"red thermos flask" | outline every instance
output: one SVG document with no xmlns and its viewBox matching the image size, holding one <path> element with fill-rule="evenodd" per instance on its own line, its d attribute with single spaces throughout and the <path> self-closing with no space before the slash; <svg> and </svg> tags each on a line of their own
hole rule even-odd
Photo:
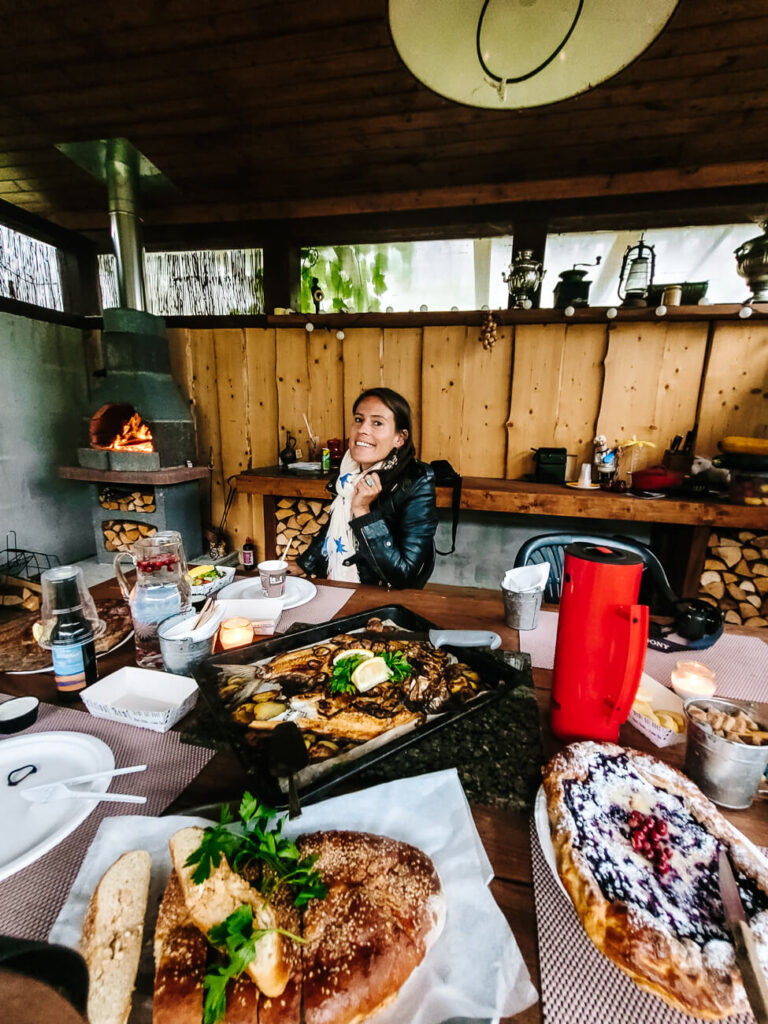
<svg viewBox="0 0 768 1024">
<path fill-rule="evenodd" d="M 642 558 L 638 555 L 601 545 L 575 543 L 566 547 L 555 656 L 551 709 L 551 724 L 554 733 L 563 740 L 589 739 L 615 742 L 618 738 L 619 726 L 626 721 L 637 691 L 644 663 L 648 634 L 649 608 L 637 603 L 643 566 Z"/>
</svg>

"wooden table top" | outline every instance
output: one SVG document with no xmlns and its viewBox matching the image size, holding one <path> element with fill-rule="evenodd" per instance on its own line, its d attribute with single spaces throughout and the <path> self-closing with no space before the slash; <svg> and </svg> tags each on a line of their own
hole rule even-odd
<svg viewBox="0 0 768 1024">
<path fill-rule="evenodd" d="M 490 889 L 509 921 L 536 988 L 540 991 L 536 922 L 533 889 L 528 814 L 474 805 L 471 810 L 496 875 Z M 405 605 L 441 627 L 489 629 L 501 634 L 504 649 L 519 650 L 518 634 L 504 625 L 501 595 L 496 591 L 429 584 L 423 591 L 413 590 L 386 592 L 377 587 L 360 586 L 338 614 L 344 616 L 382 605 L 395 603 Z M 242 773 L 233 755 L 220 751 L 169 809 L 179 813 L 201 804 L 238 797 L 242 790 Z M 0 692 L 17 695 L 32 694 L 53 704 L 59 703 L 51 673 L 18 676 L 0 672 Z M 768 818 L 760 796 L 747 811 L 722 811 L 730 820 L 754 842 L 768 847 Z M 562 747 L 549 728 L 548 711 L 552 672 L 534 668 L 535 695 L 538 703 L 545 756 L 549 757 Z M 684 743 L 660 750 L 628 723 L 621 730 L 619 742 L 651 753 L 680 769 L 683 763 Z M 132 647 L 127 644 L 116 653 L 99 659 L 100 675 L 105 675 L 132 660 Z M 542 1024 L 541 1003 L 508 1020 L 521 1024 Z M 117 596 L 117 583 L 110 581 L 93 589 L 95 596 Z M 337 585 L 324 580 L 323 585 Z"/>
</svg>

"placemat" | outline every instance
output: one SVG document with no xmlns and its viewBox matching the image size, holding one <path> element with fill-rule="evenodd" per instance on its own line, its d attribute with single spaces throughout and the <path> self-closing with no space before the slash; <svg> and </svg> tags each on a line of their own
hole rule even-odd
<svg viewBox="0 0 768 1024">
<path fill-rule="evenodd" d="M 306 604 L 284 611 L 278 621 L 276 632 L 283 633 L 292 625 L 297 622 L 313 624 L 321 624 L 333 618 L 349 600 L 355 591 L 351 588 L 340 588 L 317 585 L 317 594 Z"/>
<path fill-rule="evenodd" d="M 541 983 L 543 1016 L 545 1024 L 582 1024 L 586 1022 L 620 1022 L 626 1024 L 688 1024 L 699 1019 L 675 1010 L 659 998 L 641 990 L 623 972 L 600 953 L 586 935 L 571 902 L 561 889 L 544 858 L 533 819 L 531 825 L 531 844 Z M 731 1024 L 755 1024 L 752 1015 L 747 1013 L 725 1018 Z"/>
<path fill-rule="evenodd" d="M 717 677 L 717 696 L 747 701 L 768 702 L 768 644 L 760 637 L 724 633 L 710 648 L 696 651 L 664 653 L 648 648 L 644 667 L 644 671 L 664 685 L 669 686 L 671 673 L 678 660 L 696 660 L 713 669 Z M 544 611 L 540 613 L 536 629 L 519 633 L 521 650 L 530 654 L 534 667 L 551 669 L 553 665 L 557 632 L 558 616 L 556 612 Z"/>
<path fill-rule="evenodd" d="M 117 767 L 147 763 L 146 772 L 114 778 L 109 791 L 147 795 L 147 803 L 142 805 L 100 803 L 86 820 L 58 846 L 31 865 L 0 882 L 0 934 L 38 940 L 45 940 L 65 900 L 85 854 L 103 817 L 118 814 L 159 815 L 200 772 L 214 754 L 209 748 L 181 743 L 179 735 L 173 732 L 162 734 L 93 717 L 76 709 L 62 709 L 46 704 L 41 704 L 37 723 L 17 736 L 35 732 L 68 731 L 87 733 L 104 741 L 112 749 Z M 5 822 L 2 827 L 12 827 L 12 823 Z"/>
</svg>

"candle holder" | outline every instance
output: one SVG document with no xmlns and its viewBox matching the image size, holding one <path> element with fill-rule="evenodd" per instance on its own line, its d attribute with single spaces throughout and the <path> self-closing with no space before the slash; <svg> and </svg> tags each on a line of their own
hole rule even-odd
<svg viewBox="0 0 768 1024">
<path fill-rule="evenodd" d="M 682 699 L 695 698 L 703 698 L 713 696 L 716 690 L 715 672 L 701 662 L 680 660 L 676 663 L 676 667 L 671 674 L 671 681 L 673 689 Z"/>
<path fill-rule="evenodd" d="M 253 624 L 249 619 L 237 617 L 226 620 L 221 623 L 219 631 L 219 641 L 222 648 L 226 650 L 246 646 L 253 642 L 254 634 Z"/>
</svg>

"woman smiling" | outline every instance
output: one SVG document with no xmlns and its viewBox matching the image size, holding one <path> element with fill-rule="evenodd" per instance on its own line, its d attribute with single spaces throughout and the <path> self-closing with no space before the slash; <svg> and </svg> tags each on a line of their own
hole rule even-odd
<svg viewBox="0 0 768 1024">
<path fill-rule="evenodd" d="M 309 574 L 337 580 L 379 584 L 400 588 L 423 587 L 432 572 L 435 558 L 434 539 L 437 523 L 433 469 L 415 459 L 410 406 L 402 396 L 388 388 L 373 388 L 363 392 L 354 403 L 348 448 L 333 487 L 335 495 L 328 524 L 298 561 L 298 565 Z"/>
</svg>

